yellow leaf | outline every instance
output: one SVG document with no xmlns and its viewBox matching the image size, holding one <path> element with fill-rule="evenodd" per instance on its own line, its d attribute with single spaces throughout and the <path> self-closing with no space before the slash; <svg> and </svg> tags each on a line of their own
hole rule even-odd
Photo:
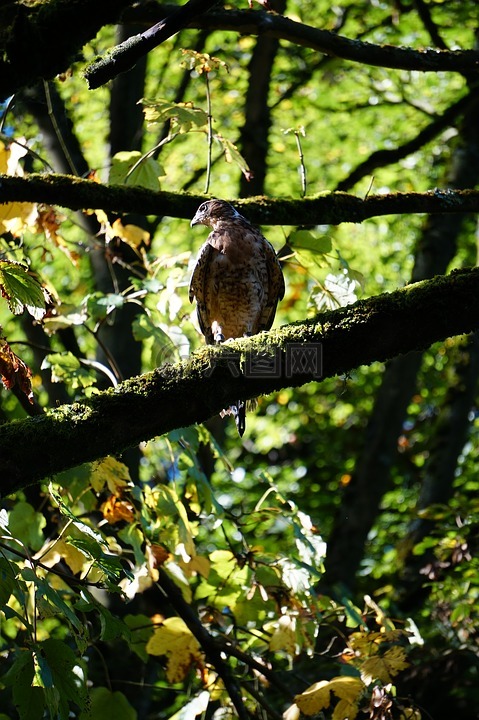
<svg viewBox="0 0 479 720">
<path fill-rule="evenodd" d="M 300 710 L 296 703 L 294 703 L 286 709 L 283 713 L 282 718 L 283 716 L 283 720 L 299 720 L 300 716 Z"/>
<path fill-rule="evenodd" d="M 364 684 L 361 679 L 355 677 L 346 676 L 340 677 L 333 678 L 330 682 L 331 688 L 338 698 L 347 701 L 351 703 L 356 702 L 359 696 L 365 688 Z"/>
<path fill-rule="evenodd" d="M 317 713 L 321 710 L 329 707 L 330 701 L 330 682 L 325 680 L 316 683 L 311 686 L 305 691 L 295 697 L 295 701 L 302 712 L 306 715 L 313 715 Z"/>
<path fill-rule="evenodd" d="M 7 173 L 8 163 L 9 151 L 6 150 L 4 143 L 0 142 L 0 172 L 1 174 L 5 174 Z"/>
<path fill-rule="evenodd" d="M 350 704 L 355 703 L 364 689 L 364 683 L 358 678 L 345 676 L 343 677 L 336 677 L 329 681 L 320 681 L 311 686 L 303 693 L 295 697 L 295 701 L 302 712 L 306 715 L 313 715 L 319 712 L 323 709 L 328 708 L 330 704 L 330 695 L 331 691 L 339 698 Z"/>
<path fill-rule="evenodd" d="M 61 545 L 60 552 L 62 557 L 71 570 L 73 574 L 76 574 L 82 572 L 85 566 L 90 565 L 90 561 L 86 559 L 84 555 L 77 548 L 65 541 L 61 540 L 59 544 Z"/>
<path fill-rule="evenodd" d="M 54 567 L 62 558 L 66 563 L 74 574 L 80 573 L 83 570 L 84 566 L 90 563 L 80 551 L 62 538 L 58 542 L 51 541 L 47 550 L 44 547 L 34 558 L 40 559 L 43 565 L 49 568 Z"/>
<path fill-rule="evenodd" d="M 196 574 L 200 575 L 205 578 L 208 577 L 211 565 L 210 560 L 203 556 L 195 555 L 187 562 L 180 561 L 179 564 L 182 569 L 187 577 L 191 577 Z"/>
<path fill-rule="evenodd" d="M 272 635 L 269 644 L 270 651 L 276 651 L 283 650 L 293 657 L 296 653 L 296 618 L 284 615 L 279 618 L 278 623 L 275 623 L 276 627 Z"/>
<path fill-rule="evenodd" d="M 354 720 L 358 712 L 358 707 L 356 703 L 350 703 L 346 700 L 342 699 L 337 703 L 332 716 L 332 720 Z"/>
<path fill-rule="evenodd" d="M 361 675 L 363 680 L 366 684 L 370 684 L 374 680 L 378 680 L 385 684 L 391 682 L 393 677 L 409 665 L 406 659 L 406 655 L 405 650 L 401 647 L 397 646 L 389 649 L 381 656 L 375 656 L 370 658 L 363 663 L 361 667 Z"/>
<path fill-rule="evenodd" d="M 36 204 L 31 203 L 15 202 L 13 203 L 6 203 L 0 206 L 0 233 L 5 232 L 9 232 L 15 237 L 20 237 L 27 228 L 35 228 L 38 213 Z"/>
<path fill-rule="evenodd" d="M 148 232 L 137 226 L 132 224 L 123 225 L 120 218 L 114 221 L 112 227 L 116 236 L 135 249 L 139 247 L 142 244 L 148 244 L 150 239 L 150 235 Z"/>
<path fill-rule="evenodd" d="M 217 673 L 211 670 L 207 669 L 206 671 L 205 686 L 210 696 L 211 701 L 214 702 L 218 701 L 225 697 L 225 689 L 223 681 L 219 677 Z"/>
<path fill-rule="evenodd" d="M 92 487 L 96 492 L 100 492 L 106 483 L 111 494 L 120 497 L 126 487 L 131 486 L 132 484 L 128 468 L 114 457 L 109 456 L 93 463 L 90 482 Z"/>
<path fill-rule="evenodd" d="M 156 629 L 146 646 L 146 651 L 153 655 L 167 655 L 166 676 L 169 682 L 174 683 L 181 682 L 186 676 L 192 665 L 202 661 L 202 655 L 199 644 L 182 619 L 177 617 L 172 617 L 165 620 L 163 624 Z"/>
</svg>

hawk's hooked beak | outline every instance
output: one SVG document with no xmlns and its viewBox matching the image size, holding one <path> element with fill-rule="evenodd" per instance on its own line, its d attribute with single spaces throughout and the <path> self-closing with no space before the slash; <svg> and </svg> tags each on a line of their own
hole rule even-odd
<svg viewBox="0 0 479 720">
<path fill-rule="evenodd" d="M 193 218 L 190 223 L 190 227 L 192 227 L 198 224 L 201 224 L 202 220 L 202 215 L 197 212 Z"/>
</svg>

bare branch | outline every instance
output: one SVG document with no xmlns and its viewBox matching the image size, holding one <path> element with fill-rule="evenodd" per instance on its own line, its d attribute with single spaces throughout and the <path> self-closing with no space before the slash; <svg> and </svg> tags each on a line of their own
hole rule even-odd
<svg viewBox="0 0 479 720">
<path fill-rule="evenodd" d="M 474 93 L 469 93 L 449 107 L 425 127 L 414 137 L 395 148 L 377 150 L 361 163 L 344 179 L 337 184 L 335 191 L 347 191 L 366 175 L 370 174 L 377 168 L 397 162 L 418 150 L 434 138 L 447 127 L 451 125 L 456 118 L 465 112 L 470 104 L 476 100 Z"/>
</svg>

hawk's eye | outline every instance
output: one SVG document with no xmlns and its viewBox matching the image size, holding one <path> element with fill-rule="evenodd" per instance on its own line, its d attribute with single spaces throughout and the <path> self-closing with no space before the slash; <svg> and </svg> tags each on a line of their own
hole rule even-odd
<svg viewBox="0 0 479 720">
<path fill-rule="evenodd" d="M 202 203 L 204 204 L 201 204 L 198 211 L 202 213 L 206 212 L 207 208 L 207 203 Z"/>
</svg>

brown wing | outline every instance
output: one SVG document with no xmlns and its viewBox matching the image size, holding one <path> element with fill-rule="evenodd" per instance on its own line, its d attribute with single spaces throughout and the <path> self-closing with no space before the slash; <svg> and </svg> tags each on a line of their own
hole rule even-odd
<svg viewBox="0 0 479 720">
<path fill-rule="evenodd" d="M 197 304 L 197 315 L 200 328 L 205 337 L 208 344 L 212 344 L 214 341 L 207 310 L 205 289 L 208 281 L 208 272 L 213 253 L 213 249 L 207 240 L 200 249 L 197 260 L 191 279 L 189 289 L 189 299 L 191 303 L 195 297 Z"/>
<path fill-rule="evenodd" d="M 281 267 L 273 247 L 264 237 L 264 249 L 268 280 L 268 292 L 259 325 L 259 331 L 270 329 L 273 323 L 276 311 L 277 303 L 284 297 L 285 289 L 284 279 Z"/>
</svg>

